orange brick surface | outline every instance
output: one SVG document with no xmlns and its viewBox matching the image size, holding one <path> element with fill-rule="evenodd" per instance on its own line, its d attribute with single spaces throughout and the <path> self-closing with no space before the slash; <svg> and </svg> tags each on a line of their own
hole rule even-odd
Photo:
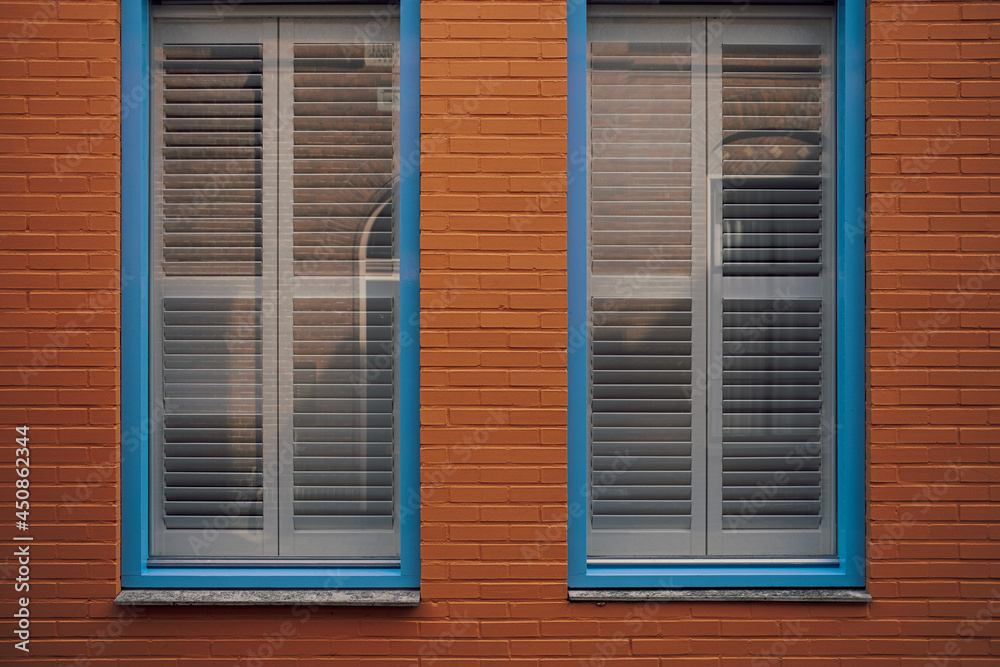
<svg viewBox="0 0 1000 667">
<path fill-rule="evenodd" d="M 119 346 L 120 228 L 120 80 L 118 2 L 102 0 L 0 1 L 0 483 L 0 660 L 12 664 L 176 664 L 569 665 L 991 665 L 1000 662 L 995 616 L 1000 613 L 1000 144 L 1000 4 L 991 1 L 871 0 L 868 7 L 867 307 L 869 605 L 741 602 L 570 604 L 566 599 L 566 2 L 540 0 L 426 0 L 422 1 L 421 122 L 421 394 L 422 602 L 418 608 L 118 608 L 111 603 L 118 591 L 120 451 L 134 436 L 120 433 Z M 17 425 L 32 426 L 31 654 L 14 650 L 13 443 Z"/>
</svg>

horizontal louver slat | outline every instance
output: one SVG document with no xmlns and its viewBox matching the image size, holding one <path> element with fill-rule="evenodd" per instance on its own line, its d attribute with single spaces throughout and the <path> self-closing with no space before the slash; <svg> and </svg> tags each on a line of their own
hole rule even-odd
<svg viewBox="0 0 1000 667">
<path fill-rule="evenodd" d="M 819 45 L 762 45 L 722 44 L 722 97 L 723 177 L 722 182 L 723 274 L 734 276 L 814 276 L 819 274 L 823 263 L 821 223 L 823 216 L 823 111 L 822 54 Z"/>
<path fill-rule="evenodd" d="M 162 299 L 163 379 L 163 470 L 165 526 L 174 529 L 199 529 L 209 526 L 245 529 L 263 528 L 262 358 L 260 354 L 262 333 L 261 300 L 252 298 L 171 297 Z"/>
<path fill-rule="evenodd" d="M 293 211 L 293 268 L 295 275 L 354 275 L 392 272 L 395 240 L 393 228 L 394 170 L 393 157 L 397 45 L 385 43 L 335 44 L 296 44 L 294 48 L 293 131 L 294 170 Z"/>
<path fill-rule="evenodd" d="M 650 275 L 690 275 L 692 262 L 691 239 L 691 44 L 595 41 L 590 44 L 591 70 L 590 102 L 591 164 L 591 268 L 593 276 L 630 275 L 640 271 Z"/>
<path fill-rule="evenodd" d="M 384 529 L 392 527 L 394 488 L 394 404 L 392 393 L 394 366 L 394 303 L 392 298 L 372 297 L 364 299 L 330 298 L 293 298 L 292 355 L 294 391 L 292 424 L 293 434 L 293 522 L 296 530 L 347 529 Z"/>
<path fill-rule="evenodd" d="M 691 299 L 592 298 L 593 321 L 591 428 L 592 519 L 594 528 L 690 528 L 691 517 Z"/>
<path fill-rule="evenodd" d="M 161 111 L 162 163 L 163 182 L 161 186 L 162 264 L 165 276 L 242 276 L 262 275 L 261 198 L 263 102 L 263 50 L 260 44 L 198 45 L 166 45 L 162 49 L 162 80 L 164 103 Z"/>
<path fill-rule="evenodd" d="M 821 466 L 823 442 L 823 307 L 820 299 L 723 299 L 722 480 L 723 527 L 731 529 L 764 528 L 796 529 L 817 528 L 821 518 Z M 777 343 L 771 347 L 761 347 L 761 341 Z"/>
</svg>

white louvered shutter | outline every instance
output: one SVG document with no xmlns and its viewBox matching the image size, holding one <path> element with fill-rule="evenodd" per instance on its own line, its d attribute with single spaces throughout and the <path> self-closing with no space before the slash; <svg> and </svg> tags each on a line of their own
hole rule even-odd
<svg viewBox="0 0 1000 667">
<path fill-rule="evenodd" d="M 154 421 L 152 495 L 162 506 L 154 509 L 153 558 L 228 558 L 391 559 L 398 558 L 396 392 L 398 275 L 395 233 L 398 22 L 381 19 L 373 36 L 374 22 L 357 18 L 302 20 L 266 19 L 228 20 L 224 31 L 210 21 L 159 20 L 156 31 L 153 130 L 153 176 L 151 381 Z"/>
<path fill-rule="evenodd" d="M 273 399 L 275 328 L 263 313 L 276 268 L 266 240 L 273 233 L 275 202 L 264 200 L 275 183 L 265 157 L 273 152 L 266 101 L 277 92 L 266 82 L 267 61 L 274 56 L 273 31 L 260 22 L 234 22 L 225 33 L 190 24 L 164 23 L 157 24 L 152 115 L 151 354 L 150 379 L 153 418 L 151 496 L 156 504 L 152 535 L 154 556 L 209 557 L 218 554 L 245 557 L 267 555 L 275 550 L 276 515 L 266 509 L 267 487 L 275 482 L 264 463 L 274 455 L 275 423 L 265 408 Z"/>
<path fill-rule="evenodd" d="M 590 255 L 589 268 L 591 366 L 590 427 L 591 507 L 590 546 L 594 556 L 656 555 L 672 549 L 681 554 L 697 553 L 704 544 L 704 497 L 696 492 L 698 480 L 704 478 L 704 423 L 693 416 L 704 412 L 705 395 L 694 390 L 695 369 L 704 365 L 705 337 L 704 287 L 705 279 L 704 226 L 696 223 L 704 214 L 704 153 L 694 146 L 704 142 L 704 122 L 696 113 L 704 96 L 704 62 L 693 39 L 697 22 L 652 22 L 642 26 L 612 19 L 589 25 L 590 185 Z"/>
<path fill-rule="evenodd" d="M 834 304 L 835 269 L 832 56 L 829 21 L 742 21 L 727 25 L 709 46 L 709 67 L 722 75 L 709 81 L 709 176 L 712 186 L 713 252 L 710 355 L 721 360 L 721 381 L 712 388 L 710 409 L 708 522 L 709 552 L 718 555 L 819 556 L 833 553 L 834 476 Z"/>
<path fill-rule="evenodd" d="M 833 452 L 829 426 L 833 408 L 833 184 L 829 22 L 729 20 L 721 29 L 703 18 L 616 17 L 607 14 L 589 20 L 590 235 L 590 528 L 588 554 L 591 558 L 723 556 L 806 556 L 832 552 Z"/>
<path fill-rule="evenodd" d="M 282 384 L 292 387 L 281 406 L 283 440 L 291 444 L 290 465 L 283 466 L 281 502 L 282 547 L 295 554 L 311 552 L 344 556 L 393 556 L 398 554 L 395 508 L 398 494 L 397 457 L 396 347 L 398 288 L 398 254 L 396 250 L 396 142 L 398 118 L 398 25 L 395 21 L 282 21 L 282 66 L 292 75 L 282 80 L 282 115 L 292 130 L 282 135 L 282 255 L 293 298 L 282 301 L 281 337 L 291 344 L 282 348 Z"/>
</svg>

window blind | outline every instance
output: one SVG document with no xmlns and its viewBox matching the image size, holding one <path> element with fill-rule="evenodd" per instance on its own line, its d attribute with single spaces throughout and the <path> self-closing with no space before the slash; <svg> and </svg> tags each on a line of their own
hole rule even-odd
<svg viewBox="0 0 1000 667">
<path fill-rule="evenodd" d="M 167 277 L 261 275 L 262 46 L 258 44 L 164 46 L 162 52 L 162 272 Z M 233 528 L 260 530 L 263 526 L 262 391 L 260 299 L 198 296 L 193 290 L 187 296 L 162 299 L 162 344 L 164 521 L 168 528 L 189 528 L 220 519 Z"/>
<path fill-rule="evenodd" d="M 672 527 L 691 528 L 691 302 L 687 300 L 629 298 L 620 300 L 594 299 L 592 421 L 592 465 L 593 523 L 595 527 L 629 528 Z"/>
<path fill-rule="evenodd" d="M 589 21 L 590 191 L 589 211 L 590 373 L 590 557 L 684 558 L 823 555 L 831 552 L 833 541 L 832 354 L 832 139 L 829 23 L 824 20 L 734 20 L 721 23 L 703 18 L 636 18 L 604 16 Z"/>
<path fill-rule="evenodd" d="M 154 430 L 154 498 L 161 498 L 154 521 L 154 555 L 168 557 L 357 559 L 398 557 L 396 390 L 398 276 L 396 230 L 398 24 L 380 20 L 376 36 L 365 19 L 258 19 L 232 20 L 222 32 L 208 22 L 177 19 L 158 21 L 153 124 L 154 143 L 153 298 L 158 307 L 151 330 Z"/>
<path fill-rule="evenodd" d="M 162 267 L 165 275 L 215 275 L 220 276 L 261 275 L 262 112 L 263 52 L 262 44 L 208 44 L 204 45 L 163 45 L 162 50 L 162 145 Z"/>
<path fill-rule="evenodd" d="M 722 448 L 722 505 L 723 527 L 732 529 L 805 527 L 816 528 L 820 523 L 822 494 L 821 461 L 823 406 L 823 349 L 821 301 L 800 299 L 790 303 L 765 299 L 723 299 Z"/>
<path fill-rule="evenodd" d="M 263 524 L 262 390 L 260 304 L 258 299 L 196 298 L 164 298 L 163 303 L 163 438 L 164 520 L 167 528 L 198 528 L 203 521 L 223 518 L 232 528 L 261 529 Z"/>
<path fill-rule="evenodd" d="M 823 55 L 819 44 L 721 44 L 722 110 L 722 258 L 724 275 L 793 275 L 818 276 L 821 268 L 823 204 Z"/>
<path fill-rule="evenodd" d="M 590 138 L 590 271 L 591 371 L 590 406 L 591 519 L 590 544 L 598 554 L 625 555 L 637 552 L 658 553 L 673 547 L 687 553 L 703 534 L 704 497 L 696 492 L 704 472 L 704 425 L 693 417 L 705 407 L 705 394 L 694 392 L 694 371 L 704 363 L 704 253 L 705 228 L 695 222 L 704 212 L 705 181 L 692 175 L 704 171 L 704 129 L 697 115 L 704 96 L 704 59 L 698 52 L 690 23 L 649 26 L 610 21 L 593 24 L 589 48 Z"/>
<path fill-rule="evenodd" d="M 595 287 L 592 302 L 592 464 L 593 524 L 595 528 L 691 527 L 691 298 L 616 297 L 609 278 L 644 273 L 660 277 L 688 278 L 692 272 L 691 193 L 691 43 L 594 41 L 591 45 L 591 114 L 592 147 L 591 225 L 592 271 Z"/>
</svg>

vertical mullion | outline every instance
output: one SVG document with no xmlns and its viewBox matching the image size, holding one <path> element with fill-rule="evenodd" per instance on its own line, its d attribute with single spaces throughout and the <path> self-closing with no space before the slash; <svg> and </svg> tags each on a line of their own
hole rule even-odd
<svg viewBox="0 0 1000 667">
<path fill-rule="evenodd" d="M 293 124 L 295 20 L 280 18 L 277 22 L 277 68 L 278 74 L 276 103 L 273 107 L 277 116 L 276 131 L 277 174 L 275 183 L 277 190 L 277 227 L 279 298 L 276 308 L 280 343 L 277 351 L 278 367 L 278 443 L 277 480 L 279 555 L 294 555 L 294 350 L 294 255 L 293 186 L 294 130 Z"/>
<path fill-rule="evenodd" d="M 722 306 L 723 286 L 722 263 L 722 204 L 723 144 L 722 121 L 723 114 L 722 83 L 721 31 L 708 29 L 710 19 L 705 19 L 706 60 L 706 160 L 707 214 L 705 219 L 708 260 L 706 269 L 707 273 L 706 319 L 708 352 L 705 366 L 707 402 L 706 406 L 707 430 L 705 463 L 706 505 L 705 525 L 707 554 L 717 553 L 722 513 L 722 413 L 723 333 Z"/>
<path fill-rule="evenodd" d="M 303 555 L 302 545 L 297 542 L 295 524 L 295 381 L 295 297 L 316 297 L 315 284 L 301 279 L 296 273 L 295 246 L 295 194 L 294 187 L 295 165 L 295 51 L 299 22 L 289 17 L 278 21 L 279 45 L 279 72 L 277 112 L 278 118 L 277 134 L 279 171 L 277 184 L 279 196 L 278 213 L 279 227 L 278 231 L 280 278 L 282 282 L 282 298 L 278 306 L 281 343 L 279 354 L 281 396 L 279 397 L 280 419 L 278 478 L 280 554 L 284 556 Z"/>
<path fill-rule="evenodd" d="M 279 280 L 280 267 L 278 234 L 280 227 L 278 212 L 279 196 L 278 188 L 279 166 L 278 128 L 279 116 L 277 107 L 279 74 L 277 19 L 265 19 L 261 27 L 263 48 L 262 173 L 262 264 L 261 299 L 263 395 L 263 468 L 264 554 L 278 555 L 279 500 L 278 496 L 281 434 L 279 419 L 283 419 L 284 412 L 278 402 L 282 393 L 279 374 L 280 364 L 278 357 L 279 346 L 283 344 L 279 329 L 281 294 Z"/>
<path fill-rule="evenodd" d="M 692 375 L 692 415 L 691 472 L 692 481 L 691 538 L 691 555 L 704 555 L 706 551 L 706 517 L 710 507 L 708 500 L 707 456 L 709 437 L 709 416 L 711 377 L 706 371 L 713 348 L 708 334 L 717 329 L 707 325 L 711 306 L 708 267 L 712 266 L 712 256 L 710 252 L 711 208 L 709 204 L 706 173 L 710 173 L 710 156 L 707 148 L 710 137 L 710 119 L 713 109 L 706 80 L 709 58 L 705 18 L 691 19 L 692 64 L 691 81 L 692 90 L 691 129 L 692 134 L 691 189 L 692 274 L 691 279 L 692 307 L 691 361 Z"/>
<path fill-rule="evenodd" d="M 150 173 L 151 195 L 150 215 L 151 225 L 149 256 L 150 291 L 149 306 L 149 380 L 152 427 L 150 435 L 150 460 L 152 464 L 149 489 L 150 499 L 151 553 L 158 554 L 165 551 L 164 517 L 165 513 L 164 448 L 163 332 L 163 280 L 161 259 L 163 250 L 163 221 L 162 208 L 164 195 L 163 132 L 163 39 L 158 33 L 153 52 L 151 78 L 152 117 L 150 144 L 152 148 Z"/>
<path fill-rule="evenodd" d="M 841 546 L 837 544 L 837 525 L 844 518 L 838 515 L 839 493 L 843 490 L 840 480 L 838 431 L 842 430 L 838 417 L 838 405 L 842 397 L 838 395 L 838 377 L 845 369 L 837 369 L 838 346 L 843 344 L 838 335 L 838 322 L 842 319 L 838 309 L 838 268 L 839 264 L 838 223 L 842 212 L 838 210 L 838 194 L 841 184 L 838 180 L 839 170 L 835 156 L 841 155 L 842 147 L 838 145 L 837 95 L 841 93 L 836 84 L 837 55 L 835 21 L 830 20 L 825 45 L 827 59 L 823 66 L 822 84 L 824 143 L 823 168 L 825 175 L 822 194 L 823 208 L 823 264 L 821 273 L 823 308 L 823 358 L 822 363 L 824 404 L 823 421 L 824 472 L 821 483 L 821 491 L 824 501 L 820 509 L 828 526 L 823 538 L 830 553 L 837 553 Z"/>
</svg>

